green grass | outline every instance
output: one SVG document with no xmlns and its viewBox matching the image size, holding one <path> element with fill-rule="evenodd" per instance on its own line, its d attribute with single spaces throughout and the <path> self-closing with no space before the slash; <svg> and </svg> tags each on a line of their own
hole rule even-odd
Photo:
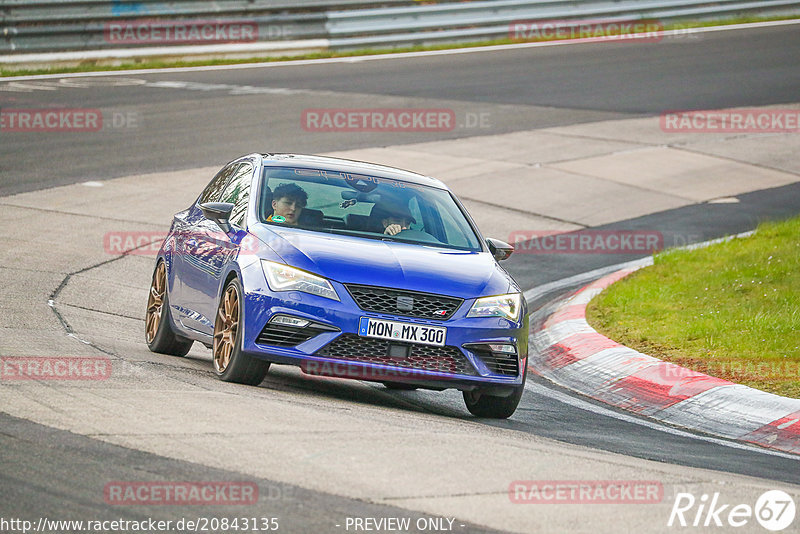
<svg viewBox="0 0 800 534">
<path fill-rule="evenodd" d="M 728 241 L 697 250 L 670 250 L 656 256 L 654 266 L 642 269 L 610 287 L 590 303 L 586 317 L 593 327 L 608 337 L 642 352 L 708 374 L 785 396 L 800 398 L 800 217 L 782 222 L 761 224 L 754 236 Z"/>
<path fill-rule="evenodd" d="M 272 56 L 235 59 L 209 59 L 192 61 L 178 60 L 161 60 L 133 59 L 118 65 L 97 64 L 99 60 L 88 60 L 76 66 L 55 66 L 31 69 L 19 69 L 0 64 L 0 76 L 19 76 L 106 71 L 119 71 L 141 69 L 152 69 L 217 65 L 226 65 L 285 61 L 389 54 L 406 52 L 429 51 L 469 48 L 537 41 L 538 40 L 498 39 L 494 40 L 463 43 L 448 43 L 444 44 L 393 48 L 367 49 L 348 51 L 329 51 L 289 56 Z M 682 29 L 778 20 L 793 20 L 798 17 L 786 15 L 770 17 L 737 17 L 723 20 L 676 23 L 663 25 L 665 30 Z"/>
</svg>

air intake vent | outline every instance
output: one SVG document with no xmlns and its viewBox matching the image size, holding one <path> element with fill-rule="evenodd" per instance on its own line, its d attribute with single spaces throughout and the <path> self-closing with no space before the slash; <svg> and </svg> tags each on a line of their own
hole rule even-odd
<svg viewBox="0 0 800 534">
<path fill-rule="evenodd" d="M 301 328 L 279 324 L 267 323 L 257 338 L 255 343 L 268 345 L 289 347 L 298 345 L 313 338 L 321 333 L 339 330 L 332 327 L 328 327 L 313 323 Z"/>
<path fill-rule="evenodd" d="M 491 351 L 488 346 L 483 344 L 477 344 L 475 345 L 465 345 L 465 348 L 475 353 L 484 363 L 492 373 L 507 376 L 518 376 L 519 372 L 519 363 L 517 354 L 511 354 Z"/>
<path fill-rule="evenodd" d="M 395 357 L 390 355 L 390 346 L 399 344 L 390 341 L 363 337 L 353 334 L 342 334 L 326 346 L 317 351 L 316 355 L 329 358 L 379 364 L 412 369 L 464 375 L 476 375 L 474 369 L 459 348 L 452 346 L 435 346 L 411 344 L 401 344 L 410 348 L 407 357 Z"/>
</svg>

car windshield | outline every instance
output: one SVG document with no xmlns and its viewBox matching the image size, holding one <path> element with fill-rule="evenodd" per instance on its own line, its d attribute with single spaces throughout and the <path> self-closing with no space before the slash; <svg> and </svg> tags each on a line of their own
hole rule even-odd
<svg viewBox="0 0 800 534">
<path fill-rule="evenodd" d="M 259 219 L 266 224 L 289 226 L 324 232 L 350 235 L 373 239 L 384 239 L 472 251 L 482 251 L 478 237 L 451 194 L 445 190 L 391 179 L 326 170 L 282 167 L 265 167 L 262 177 Z"/>
</svg>

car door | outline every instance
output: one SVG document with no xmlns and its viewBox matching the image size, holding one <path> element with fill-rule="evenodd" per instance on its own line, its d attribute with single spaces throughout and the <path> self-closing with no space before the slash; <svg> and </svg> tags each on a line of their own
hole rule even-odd
<svg viewBox="0 0 800 534">
<path fill-rule="evenodd" d="M 228 263 L 236 254 L 238 246 L 245 234 L 244 228 L 251 181 L 254 169 L 253 162 L 245 161 L 231 165 L 224 187 L 214 199 L 205 202 L 229 202 L 235 205 L 230 220 L 232 226 L 231 231 L 226 233 L 213 221 L 205 217 L 197 204 L 197 213 L 187 229 L 183 245 L 184 253 L 183 277 L 184 299 L 188 309 L 185 319 L 185 326 L 209 335 L 213 333 L 218 293 L 222 276 Z"/>
<path fill-rule="evenodd" d="M 197 279 L 195 275 L 196 266 L 200 259 L 187 257 L 198 252 L 198 240 L 202 234 L 206 232 L 208 226 L 199 205 L 206 202 L 218 202 L 223 191 L 234 172 L 238 169 L 240 162 L 234 162 L 222 168 L 212 179 L 201 193 L 196 201 L 188 210 L 180 222 L 180 227 L 175 229 L 175 253 L 173 265 L 176 271 L 176 282 L 173 287 L 174 299 L 171 295 L 171 304 L 177 318 L 184 327 L 198 330 L 204 321 L 193 308 L 196 304 Z M 207 331 L 204 327 L 201 331 Z"/>
</svg>

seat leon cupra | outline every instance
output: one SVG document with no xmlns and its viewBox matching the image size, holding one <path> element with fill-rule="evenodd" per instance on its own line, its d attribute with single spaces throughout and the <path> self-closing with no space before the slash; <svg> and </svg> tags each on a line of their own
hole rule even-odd
<svg viewBox="0 0 800 534">
<path fill-rule="evenodd" d="M 176 214 L 157 256 L 146 311 L 146 343 L 153 352 L 183 356 L 196 340 L 212 350 L 214 372 L 224 381 L 258 385 L 272 364 L 296 365 L 306 374 L 380 382 L 392 389 L 461 389 L 467 409 L 479 417 L 507 418 L 515 411 L 523 392 L 526 375 L 528 342 L 527 309 L 519 286 L 497 262 L 506 259 L 514 249 L 502 241 L 484 238 L 462 204 L 442 182 L 427 176 L 386 166 L 334 158 L 291 154 L 251 154 L 232 161 L 216 174 L 191 206 Z"/>
</svg>

